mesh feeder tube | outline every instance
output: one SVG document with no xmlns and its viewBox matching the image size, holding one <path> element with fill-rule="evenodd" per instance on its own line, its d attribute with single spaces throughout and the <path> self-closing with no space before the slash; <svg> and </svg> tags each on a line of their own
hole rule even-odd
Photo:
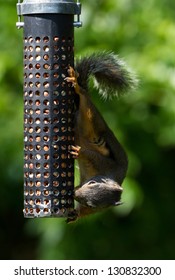
<svg viewBox="0 0 175 280">
<path fill-rule="evenodd" d="M 74 141 L 73 125 L 74 111 L 74 89 L 64 80 L 67 75 L 68 66 L 74 66 L 74 26 L 82 26 L 79 20 L 81 9 L 80 3 L 73 0 L 63 1 L 56 0 L 52 1 L 46 0 L 24 0 L 23 3 L 17 2 L 17 9 L 18 17 L 17 28 L 23 27 L 23 49 L 24 54 L 23 58 L 24 68 L 24 217 L 66 217 L 73 211 L 74 205 L 73 193 L 74 189 L 74 162 L 70 155 L 69 150 Z M 74 15 L 77 15 L 77 22 L 74 21 Z M 23 15 L 23 22 L 20 20 Z"/>
</svg>

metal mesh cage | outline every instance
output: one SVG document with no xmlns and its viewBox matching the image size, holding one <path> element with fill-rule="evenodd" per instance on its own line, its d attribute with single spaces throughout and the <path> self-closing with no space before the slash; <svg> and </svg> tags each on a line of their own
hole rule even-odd
<svg viewBox="0 0 175 280">
<path fill-rule="evenodd" d="M 74 89 L 64 79 L 68 74 L 67 72 L 69 65 L 73 66 L 74 54 L 73 15 L 41 14 L 43 15 L 28 15 L 24 16 L 24 111 L 24 217 L 41 217 L 54 216 L 61 217 L 66 216 L 73 210 L 74 204 L 73 199 L 74 177 L 74 163 L 68 151 L 74 140 L 73 131 L 74 103 Z"/>
</svg>

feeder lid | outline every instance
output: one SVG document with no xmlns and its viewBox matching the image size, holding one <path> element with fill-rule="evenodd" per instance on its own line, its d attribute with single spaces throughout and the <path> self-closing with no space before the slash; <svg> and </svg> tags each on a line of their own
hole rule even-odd
<svg viewBox="0 0 175 280">
<path fill-rule="evenodd" d="M 49 14 L 47 13 L 56 14 L 69 14 L 80 15 L 81 13 L 81 4 L 78 2 L 80 1 L 70 0 L 24 0 L 21 4 L 20 1 L 18 1 L 17 6 L 17 11 L 18 15 L 40 14 Z"/>
</svg>

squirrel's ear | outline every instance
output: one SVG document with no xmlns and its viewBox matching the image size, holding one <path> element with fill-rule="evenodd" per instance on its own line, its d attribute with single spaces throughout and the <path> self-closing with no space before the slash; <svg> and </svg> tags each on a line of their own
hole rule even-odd
<svg viewBox="0 0 175 280">
<path fill-rule="evenodd" d="M 123 202 L 117 201 L 119 202 L 115 202 L 114 205 L 114 206 L 118 206 L 123 204 Z"/>
</svg>

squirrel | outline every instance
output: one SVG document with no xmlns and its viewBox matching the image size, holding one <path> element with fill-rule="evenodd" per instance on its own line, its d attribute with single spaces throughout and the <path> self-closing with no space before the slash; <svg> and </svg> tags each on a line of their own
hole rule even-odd
<svg viewBox="0 0 175 280">
<path fill-rule="evenodd" d="M 74 87 L 77 100 L 77 106 L 75 114 L 75 145 L 71 146 L 70 153 L 78 162 L 80 173 L 80 185 L 74 189 L 74 199 L 78 202 L 78 206 L 68 217 L 67 222 L 75 221 L 77 218 L 94 213 L 108 207 L 121 204 L 121 196 L 123 189 L 121 186 L 126 174 L 128 166 L 128 159 L 125 151 L 91 100 L 89 93 L 89 82 L 91 75 L 99 86 L 99 92 L 104 98 L 116 96 L 119 96 L 126 91 L 134 88 L 136 84 L 136 80 L 133 74 L 125 68 L 125 63 L 112 53 L 104 52 L 100 52 L 81 59 L 76 63 L 75 70 L 70 66 L 68 70 L 68 76 L 64 79 Z"/>
</svg>

